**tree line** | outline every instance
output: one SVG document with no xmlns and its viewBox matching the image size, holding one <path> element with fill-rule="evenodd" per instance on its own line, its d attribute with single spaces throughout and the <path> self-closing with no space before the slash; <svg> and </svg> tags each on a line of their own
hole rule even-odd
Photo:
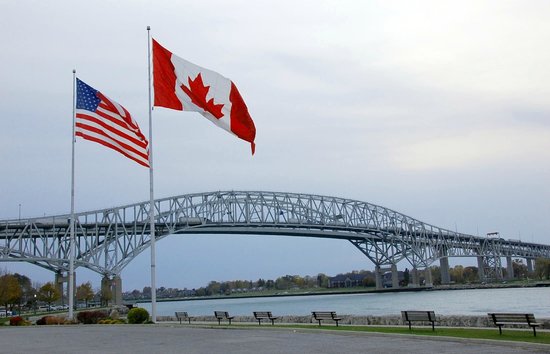
<svg viewBox="0 0 550 354">
<path fill-rule="evenodd" d="M 191 296 L 202 296 L 225 295 L 264 291 L 283 291 L 295 289 L 328 288 L 330 276 L 320 273 L 315 276 L 286 275 L 274 279 L 242 280 L 220 281 L 210 281 L 206 286 L 195 289 L 184 289 L 160 287 L 157 291 L 157 298 L 179 298 Z M 0 270 L 0 304 L 6 312 L 15 308 L 30 310 L 36 309 L 39 304 L 47 304 L 48 307 L 62 299 L 62 295 L 52 281 L 45 284 L 33 283 L 27 276 L 16 273 L 12 274 Z M 528 277 L 540 280 L 550 280 L 550 259 L 536 259 L 534 272 L 529 274 L 527 267 L 521 259 L 515 259 L 513 263 L 514 276 L 522 280 Z M 105 305 L 113 298 L 109 289 L 94 291 L 90 282 L 86 282 L 76 287 L 75 297 L 77 301 L 82 301 L 87 308 L 89 302 L 93 300 Z M 474 266 L 467 266 L 457 265 L 449 270 L 451 282 L 458 284 L 479 282 L 478 269 Z M 359 276 L 363 279 L 361 285 L 367 287 L 374 286 L 374 272 L 363 270 L 336 275 L 353 278 Z M 123 293 L 123 299 L 128 300 L 151 299 L 151 288 L 147 286 L 140 291 L 136 289 L 130 292 Z M 431 266 L 433 284 L 441 284 L 441 274 L 439 266 Z M 408 269 L 406 269 L 402 286 L 406 286 L 410 278 Z M 506 275 L 506 267 L 502 272 Z"/>
<path fill-rule="evenodd" d="M 52 281 L 44 284 L 37 283 L 33 284 L 27 276 L 16 273 L 12 274 L 5 271 L 0 272 L 0 303 L 6 316 L 9 311 L 17 309 L 21 312 L 23 310 L 36 310 L 40 304 L 46 304 L 49 310 L 52 305 L 62 299 L 62 294 Z M 99 296 L 99 298 L 109 297 L 109 294 L 103 294 L 94 292 L 90 282 L 86 282 L 76 287 L 75 298 L 80 301 L 83 301 L 87 306 L 88 302 Z"/>
<path fill-rule="evenodd" d="M 220 281 L 210 281 L 206 286 L 195 289 L 185 289 L 159 287 L 156 294 L 158 298 L 179 298 L 191 296 L 203 296 L 226 295 L 274 290 L 281 291 L 295 289 L 328 288 L 330 276 L 320 273 L 315 276 L 286 275 L 274 279 L 242 280 Z M 536 260 L 534 272 L 529 274 L 527 267 L 521 259 L 515 259 L 513 263 L 514 276 L 519 279 L 531 278 L 541 280 L 550 280 L 550 259 L 540 258 Z M 478 267 L 472 266 L 466 266 L 458 265 L 449 269 L 451 281 L 456 284 L 479 283 Z M 352 278 L 358 275 L 362 278 L 362 287 L 375 287 L 375 273 L 367 270 L 360 270 L 336 275 Z M 151 299 L 151 287 L 146 286 L 141 291 L 137 289 L 123 293 L 123 299 L 130 300 Z M 431 266 L 432 280 L 435 285 L 441 284 L 441 272 L 439 266 Z M 400 285 L 407 286 L 411 279 L 409 269 L 405 269 L 404 278 Z M 506 275 L 506 268 L 503 268 L 503 274 Z"/>
</svg>

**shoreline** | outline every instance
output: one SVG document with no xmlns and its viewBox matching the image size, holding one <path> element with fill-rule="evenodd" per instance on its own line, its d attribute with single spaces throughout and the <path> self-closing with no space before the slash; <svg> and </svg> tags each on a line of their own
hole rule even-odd
<svg viewBox="0 0 550 354">
<path fill-rule="evenodd" d="M 244 295 L 232 295 L 214 296 L 194 297 L 172 298 L 157 298 L 157 302 L 197 301 L 202 300 L 236 299 L 259 298 L 307 296 L 316 296 L 321 295 L 325 296 L 336 295 L 365 294 L 388 293 L 410 292 L 431 291 L 465 290 L 488 289 L 528 288 L 539 287 L 550 287 L 550 282 L 538 282 L 536 283 L 523 284 L 511 283 L 468 284 L 446 285 L 441 285 L 430 287 L 411 287 L 392 289 L 393 288 L 378 289 L 353 290 L 331 291 L 311 291 L 291 293 Z M 124 300 L 123 303 L 128 305 L 142 303 L 150 303 L 152 299 L 139 299 L 137 300 Z"/>
</svg>

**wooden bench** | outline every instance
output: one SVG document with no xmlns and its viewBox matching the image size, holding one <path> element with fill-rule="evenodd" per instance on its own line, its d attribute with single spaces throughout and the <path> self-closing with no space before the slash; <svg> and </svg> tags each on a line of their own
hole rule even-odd
<svg viewBox="0 0 550 354">
<path fill-rule="evenodd" d="M 337 316 L 336 312 L 332 311 L 327 311 L 329 312 L 323 311 L 313 311 L 312 314 L 315 320 L 319 321 L 319 326 L 321 326 L 321 321 L 324 320 L 332 320 L 336 322 L 336 326 L 338 327 L 338 322 L 342 319 Z"/>
<path fill-rule="evenodd" d="M 532 327 L 534 336 L 536 337 L 536 327 L 540 326 L 540 323 L 537 323 L 534 314 L 524 313 L 488 313 L 488 315 L 495 325 L 499 327 L 499 332 L 502 336 L 502 325 L 526 325 Z"/>
<path fill-rule="evenodd" d="M 403 322 L 408 322 L 409 330 L 411 330 L 411 322 L 431 322 L 432 330 L 435 331 L 435 325 L 436 317 L 434 311 L 401 311 L 402 317 Z"/>
<path fill-rule="evenodd" d="M 218 321 L 219 325 L 221 324 L 221 320 L 223 320 L 225 319 L 229 321 L 229 325 L 231 325 L 231 320 L 235 317 L 233 316 L 229 316 L 229 313 L 225 311 L 214 311 L 215 316 Z"/>
<path fill-rule="evenodd" d="M 265 319 L 268 320 L 269 320 L 273 323 L 271 324 L 274 325 L 274 321 L 279 318 L 277 317 L 273 317 L 271 312 L 267 311 L 267 312 L 258 311 L 254 311 L 253 313 L 256 320 L 258 320 L 259 325 L 261 325 L 261 321 Z"/>
<path fill-rule="evenodd" d="M 188 321 L 190 325 L 192 319 L 194 319 L 194 317 L 190 317 L 187 312 L 175 312 L 175 317 L 176 315 L 177 321 L 178 319 L 181 325 L 182 321 L 182 320 L 187 321 Z"/>
</svg>

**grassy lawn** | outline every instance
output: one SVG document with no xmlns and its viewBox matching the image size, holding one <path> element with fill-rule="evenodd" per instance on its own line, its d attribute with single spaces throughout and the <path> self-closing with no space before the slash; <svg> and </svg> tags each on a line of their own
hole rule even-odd
<svg viewBox="0 0 550 354">
<path fill-rule="evenodd" d="M 364 326 L 330 326 L 292 325 L 280 325 L 276 327 L 287 328 L 313 329 L 324 330 L 336 330 L 349 331 L 370 332 L 400 334 L 409 334 L 423 336 L 441 336 L 462 338 L 477 339 L 503 340 L 512 341 L 527 342 L 545 344 L 550 344 L 550 333 L 546 332 L 537 331 L 537 335 L 535 338 L 531 329 L 525 330 L 507 329 L 503 327 L 503 334 L 499 335 L 498 328 L 491 329 L 471 328 L 460 328 L 436 327 L 435 332 L 429 327 L 419 327 L 409 330 L 408 327 L 386 327 Z"/>
</svg>

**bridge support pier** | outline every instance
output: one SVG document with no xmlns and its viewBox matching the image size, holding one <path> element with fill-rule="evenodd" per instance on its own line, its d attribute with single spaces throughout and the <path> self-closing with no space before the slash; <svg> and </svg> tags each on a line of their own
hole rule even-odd
<svg viewBox="0 0 550 354">
<path fill-rule="evenodd" d="M 383 288 L 382 279 L 381 269 L 380 265 L 376 265 L 375 268 L 375 273 L 376 289 L 379 290 Z"/>
<path fill-rule="evenodd" d="M 482 256 L 477 256 L 478 269 L 478 273 L 479 281 L 481 282 L 485 282 L 486 280 L 486 278 L 484 270 L 485 266 L 484 257 Z"/>
<path fill-rule="evenodd" d="M 60 295 L 62 305 L 64 302 L 65 295 L 64 292 L 64 283 L 68 281 L 68 277 L 62 276 L 64 275 L 60 272 L 56 272 L 55 275 L 54 286 Z"/>
<path fill-rule="evenodd" d="M 527 268 L 527 269 L 529 273 L 533 273 L 534 272 L 533 259 L 531 258 L 526 258 Z"/>
<path fill-rule="evenodd" d="M 433 285 L 431 270 L 429 266 L 426 266 L 425 271 L 424 269 L 425 286 L 428 287 L 432 287 Z"/>
<path fill-rule="evenodd" d="M 506 258 L 507 272 L 507 278 L 508 280 L 512 280 L 515 278 L 514 273 L 513 265 L 513 261 L 511 256 L 507 256 Z"/>
<path fill-rule="evenodd" d="M 395 289 L 399 288 L 399 279 L 398 275 L 397 266 L 396 264 L 392 264 L 391 266 L 392 282 L 392 288 Z"/>
<path fill-rule="evenodd" d="M 104 275 L 104 276 L 101 281 L 101 305 L 104 306 L 109 304 L 109 301 L 112 297 L 112 295 L 110 287 L 110 279 L 108 275 Z"/>
<path fill-rule="evenodd" d="M 112 279 L 108 275 L 104 275 L 102 279 L 101 284 L 102 304 L 103 303 L 108 306 L 109 304 L 116 305 L 122 305 L 122 281 L 119 275 L 114 276 Z"/>
<path fill-rule="evenodd" d="M 55 278 L 54 285 L 60 295 L 61 304 L 64 305 L 66 300 L 68 305 L 69 302 L 69 285 L 68 287 L 69 279 L 69 272 L 64 275 L 60 272 L 55 272 Z M 77 273 L 73 272 L 73 285 L 75 290 L 73 294 L 73 301 L 76 297 L 76 274 Z M 64 286 L 65 282 L 68 285 Z M 77 304 L 74 301 L 73 304 Z M 63 291 L 66 290 L 66 292 Z"/>
<path fill-rule="evenodd" d="M 441 283 L 443 285 L 449 285 L 450 283 L 450 277 L 449 262 L 448 257 L 442 257 L 440 260 Z"/>
<path fill-rule="evenodd" d="M 113 279 L 112 284 L 112 289 L 113 295 L 114 305 L 122 305 L 122 281 L 120 276 L 116 275 Z"/>
<path fill-rule="evenodd" d="M 412 287 L 418 287 L 419 285 L 419 272 L 416 266 L 413 266 L 411 273 L 410 271 L 411 279 L 411 283 Z"/>
</svg>

